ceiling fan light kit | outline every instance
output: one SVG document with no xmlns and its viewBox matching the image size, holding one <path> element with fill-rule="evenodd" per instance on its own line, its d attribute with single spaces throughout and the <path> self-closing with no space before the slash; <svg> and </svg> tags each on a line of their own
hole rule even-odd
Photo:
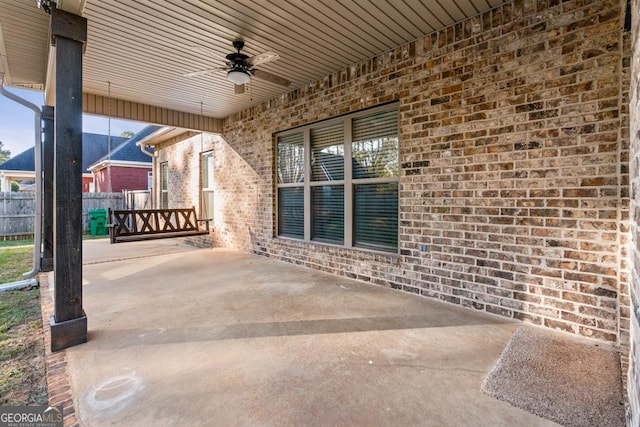
<svg viewBox="0 0 640 427">
<path fill-rule="evenodd" d="M 241 69 L 235 68 L 227 71 L 227 79 L 237 85 L 242 85 L 249 82 L 251 77 L 248 71 Z"/>
</svg>

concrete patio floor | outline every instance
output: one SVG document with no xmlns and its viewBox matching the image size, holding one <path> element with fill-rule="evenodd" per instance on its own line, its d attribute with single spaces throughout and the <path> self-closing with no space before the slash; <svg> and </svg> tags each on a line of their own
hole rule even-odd
<svg viewBox="0 0 640 427">
<path fill-rule="evenodd" d="M 197 249 L 171 239 L 112 245 L 103 239 L 84 242 L 84 305 L 89 321 L 89 343 L 66 349 L 69 375 L 79 421 L 84 425 L 171 426 L 385 426 L 550 426 L 555 424 L 482 394 L 479 387 L 518 324 L 381 287 L 365 284 L 227 249 Z"/>
</svg>

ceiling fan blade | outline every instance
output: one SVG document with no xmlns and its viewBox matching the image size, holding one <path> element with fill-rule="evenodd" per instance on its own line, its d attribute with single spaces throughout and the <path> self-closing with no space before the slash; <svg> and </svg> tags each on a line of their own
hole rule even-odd
<svg viewBox="0 0 640 427">
<path fill-rule="evenodd" d="M 245 85 L 243 84 L 241 85 L 234 85 L 234 88 L 235 94 L 243 94 L 245 91 Z"/>
<path fill-rule="evenodd" d="M 264 63 L 274 61 L 280 58 L 278 54 L 270 51 L 250 57 L 246 60 L 248 64 L 253 66 L 257 66 Z"/>
<path fill-rule="evenodd" d="M 253 75 L 257 78 L 286 87 L 290 85 L 291 83 L 289 80 L 268 72 L 260 70 L 253 70 Z"/>
<path fill-rule="evenodd" d="M 218 67 L 214 68 L 211 68 L 203 70 L 183 74 L 183 77 L 193 77 L 205 75 L 213 72 L 222 70 L 226 70 L 226 68 L 224 67 Z"/>
</svg>

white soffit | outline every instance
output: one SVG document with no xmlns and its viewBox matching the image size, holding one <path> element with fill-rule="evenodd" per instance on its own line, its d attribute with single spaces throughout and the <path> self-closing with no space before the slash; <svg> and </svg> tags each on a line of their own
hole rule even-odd
<svg viewBox="0 0 640 427">
<path fill-rule="evenodd" d="M 112 98 L 197 114 L 222 118 L 253 105 L 273 98 L 335 72 L 500 5 L 500 0 L 292 0 L 59 0 L 58 5 L 69 12 L 79 11 L 88 21 L 88 40 L 84 59 L 83 82 L 85 92 L 107 97 L 110 82 Z M 45 84 L 48 43 L 48 16 L 36 7 L 36 0 L 0 0 L 0 28 L 5 47 L 0 53 L 5 59 L 11 85 Z M 186 73 L 223 66 L 225 55 L 234 51 L 231 42 L 238 37 L 245 41 L 244 53 L 250 56 L 271 51 L 278 53 L 281 59 L 260 65 L 258 69 L 280 76 L 293 82 L 288 88 L 253 77 L 244 94 L 234 94 L 234 85 L 227 80 L 224 71 L 217 71 L 196 77 L 184 77 Z"/>
</svg>

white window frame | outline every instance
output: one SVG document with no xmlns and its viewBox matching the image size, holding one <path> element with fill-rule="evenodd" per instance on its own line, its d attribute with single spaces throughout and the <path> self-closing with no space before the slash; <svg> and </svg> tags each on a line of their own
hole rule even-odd
<svg viewBox="0 0 640 427">
<path fill-rule="evenodd" d="M 215 207 L 212 202 L 211 211 L 206 218 L 204 213 L 205 205 L 204 201 L 205 199 L 205 193 L 210 193 L 215 198 L 214 187 L 214 182 L 215 176 L 214 171 L 215 155 L 213 150 L 211 150 L 200 153 L 200 189 L 201 187 L 200 196 L 200 219 L 206 219 L 213 220 L 214 218 Z M 211 163 L 207 170 L 208 174 L 207 179 L 207 186 L 204 185 L 204 177 L 203 172 L 204 162 L 211 158 Z"/>
<path fill-rule="evenodd" d="M 354 246 L 353 232 L 354 218 L 354 207 L 353 190 L 354 184 L 373 184 L 394 182 L 398 183 L 398 203 L 400 194 L 399 181 L 399 170 L 397 176 L 393 178 L 368 178 L 354 179 L 352 168 L 352 119 L 373 114 L 377 112 L 394 110 L 398 113 L 398 103 L 369 109 L 285 131 L 277 133 L 275 137 L 275 156 L 278 157 L 278 149 L 279 137 L 302 133 L 304 140 L 304 239 L 287 236 L 281 236 L 278 229 L 279 221 L 279 188 L 300 187 L 300 183 L 278 183 L 277 160 L 275 170 L 275 180 L 276 184 L 275 199 L 276 214 L 275 223 L 275 237 L 279 238 L 360 250 L 388 253 L 391 252 L 359 246 Z M 311 188 L 324 185 L 342 185 L 344 190 L 344 223 L 343 244 L 328 243 L 320 240 L 312 240 L 312 211 Z M 342 121 L 344 136 L 344 156 L 345 160 L 343 180 L 323 181 L 312 181 L 311 160 L 311 129 L 329 126 Z M 399 244 L 400 222 L 398 217 L 398 245 L 395 252 L 399 253 Z M 400 153 L 398 145 L 398 158 Z"/>
<path fill-rule="evenodd" d="M 168 162 L 166 161 L 160 163 L 160 172 L 159 177 L 160 183 L 159 187 L 160 193 L 160 208 L 169 208 L 168 199 L 169 173 L 169 169 Z M 166 173 L 166 186 L 165 183 L 165 171 Z"/>
</svg>

